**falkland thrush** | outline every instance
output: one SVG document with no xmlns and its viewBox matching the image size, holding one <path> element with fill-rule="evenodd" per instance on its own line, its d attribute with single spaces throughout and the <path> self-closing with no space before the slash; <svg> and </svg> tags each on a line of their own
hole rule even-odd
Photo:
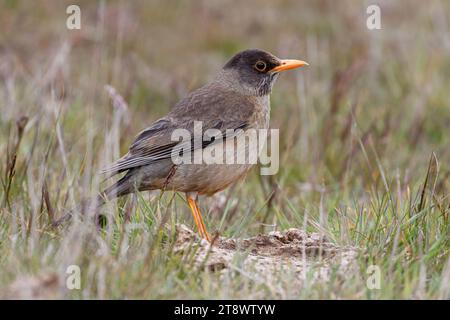
<svg viewBox="0 0 450 320">
<path fill-rule="evenodd" d="M 176 129 L 184 129 L 188 132 L 194 132 L 194 122 L 201 122 L 202 130 L 215 129 L 224 134 L 225 138 L 230 128 L 242 133 L 247 130 L 269 129 L 270 108 L 269 97 L 272 87 L 280 72 L 307 65 L 303 60 L 282 60 L 267 52 L 260 50 L 246 50 L 232 57 L 212 82 L 194 91 L 178 102 L 166 116 L 158 120 L 140 133 L 130 147 L 128 153 L 104 171 L 116 174 L 125 172 L 124 176 L 113 185 L 105 190 L 99 202 L 138 191 L 159 189 L 185 192 L 187 200 L 200 235 L 210 242 L 210 237 L 205 227 L 197 201 L 198 195 L 211 195 L 222 190 L 245 175 L 253 164 L 226 162 L 227 164 L 186 163 L 175 164 L 172 155 L 175 148 L 179 148 L 179 141 L 173 141 L 172 134 Z M 217 148 L 219 142 L 226 150 L 228 141 L 210 139 L 199 144 L 193 143 L 192 153 L 207 151 L 207 148 Z M 244 144 L 245 152 L 250 152 L 248 145 Z M 236 148 L 235 153 L 243 151 Z"/>
</svg>

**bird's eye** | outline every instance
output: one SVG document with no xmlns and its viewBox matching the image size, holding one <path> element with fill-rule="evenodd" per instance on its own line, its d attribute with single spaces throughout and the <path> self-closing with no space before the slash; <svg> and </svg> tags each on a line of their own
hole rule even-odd
<svg viewBox="0 0 450 320">
<path fill-rule="evenodd" d="M 265 70 L 266 68 L 266 63 L 263 61 L 257 61 L 254 66 L 256 70 L 257 70 L 261 72 Z"/>
</svg>

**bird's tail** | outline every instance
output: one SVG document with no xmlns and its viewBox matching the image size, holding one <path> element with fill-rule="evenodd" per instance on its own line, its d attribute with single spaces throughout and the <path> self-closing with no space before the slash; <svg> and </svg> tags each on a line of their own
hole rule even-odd
<svg viewBox="0 0 450 320">
<path fill-rule="evenodd" d="M 65 214 L 59 219 L 53 222 L 52 225 L 56 227 L 63 224 L 71 219 L 74 214 L 79 213 L 85 214 L 88 211 L 94 211 L 97 217 L 98 210 L 104 205 L 106 201 L 125 195 L 131 192 L 132 185 L 130 182 L 131 174 L 127 174 L 115 183 L 103 191 L 95 197 L 81 201 L 81 203 L 71 210 Z"/>
</svg>

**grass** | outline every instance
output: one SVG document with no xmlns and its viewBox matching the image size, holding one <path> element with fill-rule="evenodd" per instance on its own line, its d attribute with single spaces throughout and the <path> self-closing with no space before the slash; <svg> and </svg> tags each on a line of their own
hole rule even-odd
<svg viewBox="0 0 450 320">
<path fill-rule="evenodd" d="M 450 133 L 450 77 L 450 57 L 448 3 L 443 1 L 382 2 L 382 30 L 368 31 L 365 26 L 365 2 L 303 1 L 195 2 L 161 1 L 157 3 L 114 1 L 81 1 L 82 29 L 74 32 L 65 28 L 67 1 L 24 2 L 11 0 L 0 2 L 0 83 L 0 295 L 18 278 L 54 272 L 65 279 L 68 265 L 81 266 L 82 290 L 57 289 L 58 298 L 133 298 L 146 299 L 177 298 L 404 299 L 450 299 Z M 359 271 L 347 279 L 332 278 L 328 283 L 309 283 L 293 288 L 287 276 L 275 287 L 259 282 L 244 273 L 222 279 L 215 273 L 193 272 L 190 260 L 173 253 L 173 237 L 169 230 L 176 222 L 194 225 L 183 198 L 168 192 L 163 195 L 143 193 L 108 204 L 101 210 L 112 222 L 100 233 L 88 219 L 57 231 L 49 227 L 50 223 L 85 198 L 107 185 L 97 171 L 123 154 L 136 133 L 167 112 L 179 98 L 208 81 L 234 52 L 251 47 L 264 48 L 282 57 L 299 58 L 310 62 L 310 68 L 280 76 L 272 96 L 272 128 L 280 128 L 280 172 L 275 176 L 261 177 L 256 169 L 242 182 L 211 199 L 201 199 L 209 230 L 220 230 L 222 235 L 240 237 L 293 227 L 324 233 L 340 245 L 356 245 L 365 251 L 358 261 Z M 368 266 L 377 264 L 381 271 L 381 289 L 372 291 L 366 286 Z M 129 103 L 126 107 L 112 103 L 104 85 L 111 85 Z"/>
</svg>

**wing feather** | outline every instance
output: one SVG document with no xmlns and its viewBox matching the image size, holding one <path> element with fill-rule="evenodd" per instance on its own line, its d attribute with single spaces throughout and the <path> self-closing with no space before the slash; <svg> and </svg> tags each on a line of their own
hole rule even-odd
<svg viewBox="0 0 450 320">
<path fill-rule="evenodd" d="M 189 141 L 180 142 L 172 140 L 172 132 L 176 129 L 182 128 L 189 131 L 193 137 L 194 121 L 202 121 L 202 128 L 203 132 L 208 129 L 217 129 L 221 131 L 224 138 L 226 138 L 227 129 L 246 129 L 249 125 L 249 118 L 253 112 L 254 104 L 245 99 L 236 99 L 235 94 L 230 92 L 217 90 L 215 95 L 211 97 L 211 90 L 206 86 L 199 89 L 180 101 L 166 117 L 162 118 L 155 122 L 149 127 L 139 133 L 130 147 L 128 153 L 109 167 L 102 170 L 101 173 L 111 173 L 112 175 L 135 168 L 152 164 L 157 161 L 171 158 L 173 152 L 178 152 L 188 147 L 185 143 L 189 143 L 193 152 L 194 146 L 193 139 Z M 200 147 L 204 148 L 214 142 L 214 141 L 203 141 Z"/>
</svg>

